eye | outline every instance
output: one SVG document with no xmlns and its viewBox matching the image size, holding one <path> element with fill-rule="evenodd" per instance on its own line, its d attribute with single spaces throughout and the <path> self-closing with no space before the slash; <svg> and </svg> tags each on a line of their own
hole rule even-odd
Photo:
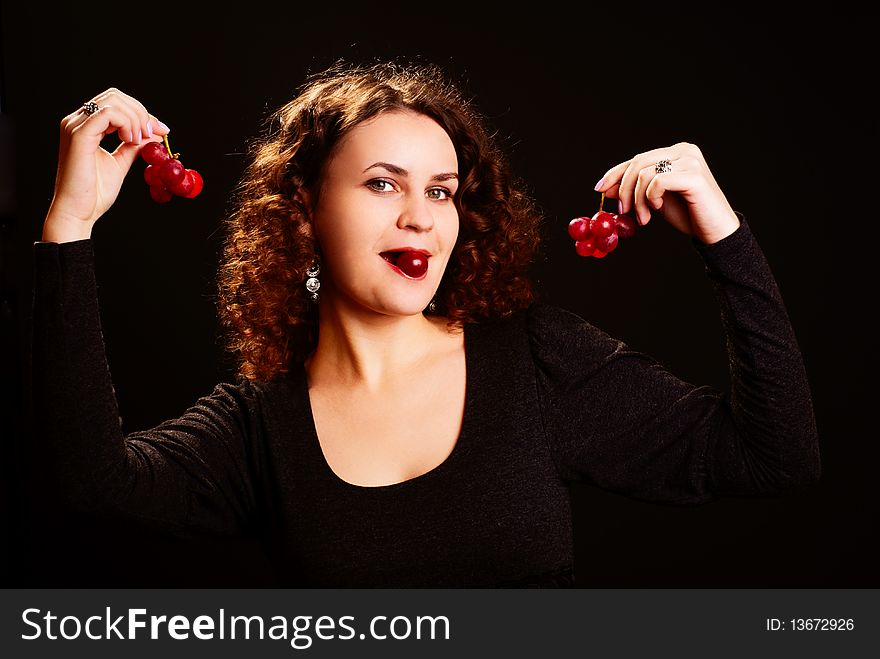
<svg viewBox="0 0 880 659">
<path fill-rule="evenodd" d="M 431 199 L 442 201 L 448 200 L 453 197 L 453 193 L 449 189 L 441 187 L 436 187 L 428 190 L 426 194 Z"/>
<path fill-rule="evenodd" d="M 390 181 L 383 179 L 374 179 L 367 182 L 366 185 L 369 188 L 377 192 L 390 192 L 394 190 L 393 185 Z"/>
</svg>

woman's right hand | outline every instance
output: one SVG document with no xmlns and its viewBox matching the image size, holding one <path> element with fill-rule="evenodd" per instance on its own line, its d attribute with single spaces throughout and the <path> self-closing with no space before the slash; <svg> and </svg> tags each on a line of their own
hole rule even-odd
<svg viewBox="0 0 880 659">
<path fill-rule="evenodd" d="M 150 141 L 160 141 L 169 131 L 168 127 L 148 112 L 138 100 L 113 87 L 90 99 L 101 108 L 90 116 L 81 108 L 65 117 L 61 123 L 58 167 L 53 198 L 44 226 L 43 241 L 62 242 L 90 237 L 92 226 L 107 211 L 117 198 L 123 181 L 143 145 Z M 102 139 L 115 132 L 122 142 L 110 153 L 100 146 Z"/>
</svg>

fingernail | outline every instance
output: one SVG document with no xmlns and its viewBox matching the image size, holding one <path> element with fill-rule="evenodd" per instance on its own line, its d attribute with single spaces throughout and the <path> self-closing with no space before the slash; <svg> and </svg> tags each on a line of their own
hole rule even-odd
<svg viewBox="0 0 880 659">
<path fill-rule="evenodd" d="M 148 121 L 146 125 L 147 133 L 148 133 L 147 137 L 152 137 L 153 135 L 153 130 L 152 121 Z"/>
<path fill-rule="evenodd" d="M 618 210 L 619 214 L 623 214 L 623 205 L 621 200 L 618 200 Z"/>
<path fill-rule="evenodd" d="M 605 181 L 602 177 L 596 184 L 594 188 L 595 191 L 599 191 L 604 185 Z"/>
<path fill-rule="evenodd" d="M 170 132 L 170 128 L 164 123 L 161 121 L 157 121 L 157 124 L 159 128 L 167 132 Z"/>
</svg>

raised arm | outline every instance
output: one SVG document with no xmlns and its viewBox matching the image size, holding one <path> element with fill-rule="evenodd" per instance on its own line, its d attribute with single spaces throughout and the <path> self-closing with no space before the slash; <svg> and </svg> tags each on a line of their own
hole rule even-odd
<svg viewBox="0 0 880 659">
<path fill-rule="evenodd" d="M 685 144 L 644 153 L 611 169 L 596 188 L 620 198 L 624 213 L 633 208 L 643 224 L 650 218 L 649 207 L 663 209 L 665 219 L 691 237 L 717 292 L 730 366 L 730 389 L 723 391 L 682 381 L 653 359 L 611 337 L 572 312 L 539 306 L 531 314 L 532 341 L 547 435 L 564 479 L 583 480 L 638 499 L 679 504 L 701 503 L 720 496 L 774 495 L 789 487 L 815 482 L 821 473 L 817 431 L 807 375 L 795 334 L 771 270 L 749 227 L 730 208 L 695 146 Z M 655 162 L 670 159 L 672 171 L 658 173 Z"/>
<path fill-rule="evenodd" d="M 124 438 L 102 334 L 91 230 L 97 220 L 110 208 L 140 147 L 168 130 L 136 100 L 112 88 L 93 99 L 101 109 L 89 115 L 80 109 L 62 120 L 55 194 L 44 224 L 43 241 L 34 244 L 34 279 L 32 363 L 32 399 L 36 447 L 33 453 L 69 506 L 95 512 L 131 515 L 172 527 L 232 533 L 243 529 L 254 506 L 251 479 L 254 467 L 251 447 L 259 433 L 256 393 L 247 381 L 219 385 L 178 418 Z M 111 153 L 99 146 L 103 138 L 116 131 L 123 142 Z"/>
<path fill-rule="evenodd" d="M 61 243 L 90 238 L 93 226 L 115 202 L 125 177 L 143 145 L 150 141 L 160 141 L 169 131 L 167 126 L 149 113 L 138 100 L 114 88 L 110 88 L 62 119 L 60 128 L 59 155 L 54 194 L 44 225 L 42 241 Z M 105 138 L 115 133 L 121 142 L 111 153 L 100 145 Z M 94 109 L 85 109 L 90 103 Z"/>
</svg>

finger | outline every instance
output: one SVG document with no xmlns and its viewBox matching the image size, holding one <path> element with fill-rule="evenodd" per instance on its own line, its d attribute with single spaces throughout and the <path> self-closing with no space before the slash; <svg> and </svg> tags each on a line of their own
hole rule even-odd
<svg viewBox="0 0 880 659">
<path fill-rule="evenodd" d="M 168 134 L 170 130 L 167 126 L 154 115 L 148 112 L 147 108 L 137 99 L 113 87 L 111 94 L 125 104 L 134 114 L 136 121 L 135 130 L 140 132 L 142 139 L 147 139 L 152 137 L 157 134 L 162 135 Z"/>
<path fill-rule="evenodd" d="M 660 209 L 663 203 L 663 194 L 666 190 L 662 184 L 654 185 L 655 179 L 666 177 L 673 172 L 662 172 L 658 170 L 658 165 L 654 163 L 643 167 L 638 173 L 633 193 L 632 203 L 637 222 L 641 225 L 645 225 L 651 220 L 651 211 Z M 670 162 L 673 171 L 690 171 L 685 160 L 680 158 Z"/>
<path fill-rule="evenodd" d="M 121 107 L 106 105 L 84 119 L 76 119 L 67 126 L 71 136 L 71 144 L 73 148 L 95 150 L 105 136 L 115 132 L 119 132 L 121 140 L 132 142 L 132 116 Z"/>
<path fill-rule="evenodd" d="M 620 213 L 626 213 L 635 208 L 636 186 L 643 171 L 647 168 L 654 168 L 657 162 L 664 160 L 674 161 L 676 157 L 669 149 L 656 149 L 640 154 L 633 158 L 621 177 L 619 196 Z"/>
<path fill-rule="evenodd" d="M 630 161 L 629 160 L 618 164 L 606 171 L 594 188 L 598 192 L 605 192 L 607 196 L 612 196 L 609 193 L 612 188 L 616 188 L 619 184 L 622 175 Z"/>
<path fill-rule="evenodd" d="M 673 170 L 665 173 L 655 174 L 651 179 L 645 190 L 645 197 L 652 208 L 659 210 L 663 205 L 663 195 L 667 192 L 685 192 L 694 189 L 702 183 L 698 173 L 692 170 L 681 168 L 677 170 L 673 164 Z"/>
<path fill-rule="evenodd" d="M 117 107 L 130 118 L 131 122 L 127 130 L 123 129 L 118 132 L 121 140 L 136 144 L 156 134 L 164 135 L 169 132 L 168 127 L 156 117 L 148 112 L 145 106 L 137 99 L 114 87 L 107 90 L 96 96 L 94 100 L 100 107 L 107 106 Z"/>
<path fill-rule="evenodd" d="M 657 174 L 652 178 L 645 192 L 645 196 L 650 206 L 661 213 L 665 220 L 686 234 L 692 234 L 692 230 L 686 201 L 682 194 L 699 184 L 699 174 L 693 171 L 674 171 Z"/>
<path fill-rule="evenodd" d="M 134 132 L 134 126 L 131 125 L 134 116 L 131 111 L 128 100 L 119 92 L 115 88 L 111 88 L 93 97 L 88 103 L 93 103 L 98 106 L 99 112 L 111 108 L 115 110 L 117 115 L 123 115 L 128 118 L 128 122 L 124 122 L 120 125 L 108 126 L 104 133 L 105 136 L 117 131 L 120 140 L 132 143 L 136 142 L 136 136 Z M 97 113 L 93 113 L 86 116 L 88 120 Z M 85 113 L 86 103 L 81 110 Z"/>
<path fill-rule="evenodd" d="M 604 193 L 607 198 L 619 199 L 619 184 L 615 184 L 611 186 L 604 189 Z"/>
<path fill-rule="evenodd" d="M 622 214 L 624 212 L 621 200 L 620 186 L 623 176 L 632 161 L 630 160 L 616 165 L 607 171 L 596 185 L 595 190 L 604 193 L 606 197 L 618 199 L 618 212 Z"/>
<path fill-rule="evenodd" d="M 633 208 L 637 223 L 644 226 L 651 220 L 651 209 L 646 192 L 654 178 L 662 175 L 657 173 L 654 165 L 649 165 L 641 169 L 636 175 L 636 179 L 633 194 Z"/>
<path fill-rule="evenodd" d="M 149 132 L 148 137 L 163 136 L 170 133 L 170 128 L 155 116 L 149 113 L 146 127 Z"/>
<path fill-rule="evenodd" d="M 71 130 L 81 124 L 88 119 L 89 115 L 85 113 L 83 109 L 79 108 L 62 119 L 61 124 L 62 129 Z"/>
<path fill-rule="evenodd" d="M 629 163 L 621 176 L 618 192 L 618 206 L 620 214 L 628 212 L 633 208 L 632 200 L 640 171 L 642 167 L 637 159 L 633 159 Z"/>
<path fill-rule="evenodd" d="M 683 141 L 672 146 L 653 149 L 639 154 L 628 160 L 620 163 L 609 169 L 595 186 L 596 191 L 605 192 L 607 196 L 617 196 L 621 213 L 628 212 L 632 207 L 632 199 L 639 172 L 649 165 L 653 165 L 664 159 L 673 160 L 697 148 Z M 616 195 L 610 193 L 616 191 Z"/>
<path fill-rule="evenodd" d="M 631 197 L 634 184 L 634 175 L 629 174 L 638 161 L 639 155 L 637 157 L 620 163 L 608 170 L 597 185 L 596 190 L 601 192 L 605 192 L 606 196 L 619 199 L 619 213 L 627 212 L 629 206 L 624 207 L 625 198 Z"/>
<path fill-rule="evenodd" d="M 152 137 L 146 139 L 141 145 L 122 142 L 111 154 L 116 161 L 118 165 L 123 171 L 127 173 L 137 158 L 142 148 L 151 141 L 161 142 L 163 140 L 157 134 Z"/>
<path fill-rule="evenodd" d="M 133 144 L 140 144 L 141 138 L 140 121 L 135 110 L 131 107 L 125 104 L 119 104 L 119 108 L 128 120 L 126 126 L 118 131 L 119 140 Z"/>
</svg>

